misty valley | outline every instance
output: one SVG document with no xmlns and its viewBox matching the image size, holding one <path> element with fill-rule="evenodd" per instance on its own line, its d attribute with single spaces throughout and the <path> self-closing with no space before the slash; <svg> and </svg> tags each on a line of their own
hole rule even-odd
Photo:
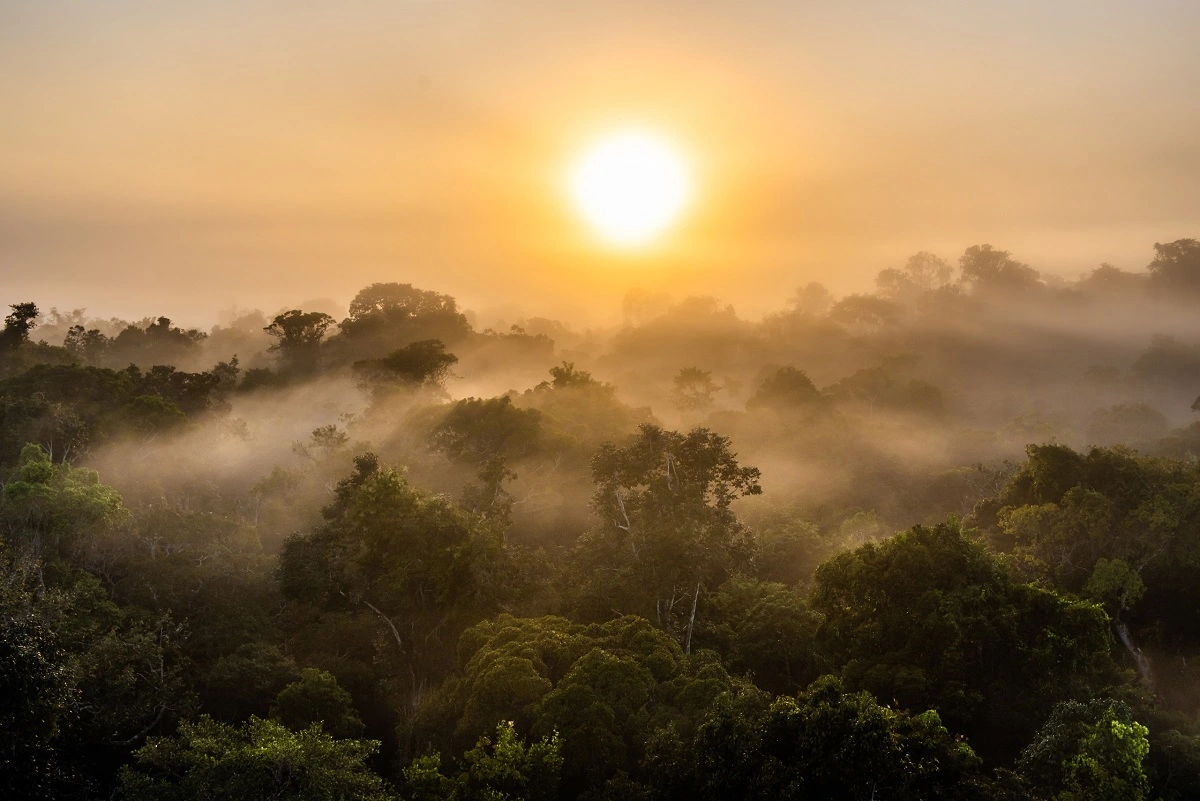
<svg viewBox="0 0 1200 801">
<path fill-rule="evenodd" d="M 404 799 L 408 801 L 798 799 L 1119 801 L 1200 799 L 1200 241 L 1181 239 L 1147 247 L 1144 271 L 1101 265 L 1074 281 L 1042 273 L 997 246 L 974 245 L 953 259 L 922 251 L 879 273 L 873 291 L 836 297 L 820 282 L 779 288 L 777 310 L 752 320 L 715 297 L 630 290 L 613 325 L 583 328 L 532 307 L 503 319 L 470 311 L 436 287 L 374 282 L 343 308 L 331 301 L 293 309 L 208 311 L 218 324 L 192 328 L 167 318 L 106 319 L 13 296 L 0 338 L 0 794 L 5 799 Z"/>
</svg>

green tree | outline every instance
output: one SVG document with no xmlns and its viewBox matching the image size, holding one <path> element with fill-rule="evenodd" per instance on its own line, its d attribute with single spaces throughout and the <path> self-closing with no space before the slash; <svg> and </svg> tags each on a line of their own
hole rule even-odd
<svg viewBox="0 0 1200 801">
<path fill-rule="evenodd" d="M 20 585 L 5 580 L 0 583 L 0 796 L 21 801 L 53 797 L 73 778 L 58 756 L 56 742 L 61 729 L 71 723 L 71 706 L 78 698 L 65 650 L 52 628 L 36 611 L 32 594 Z"/>
<path fill-rule="evenodd" d="M 560 743 L 556 734 L 527 745 L 517 734 L 511 721 L 497 723 L 494 741 L 483 735 L 474 747 L 464 754 L 460 771 L 453 778 L 442 774 L 440 756 L 436 753 L 418 758 L 404 769 L 405 783 L 411 801 L 553 801 L 558 798 L 559 776 L 563 761 L 559 751 Z"/>
<path fill-rule="evenodd" d="M 353 700 L 349 693 L 338 684 L 336 677 L 326 671 L 313 668 L 304 668 L 297 680 L 286 686 L 279 692 L 271 709 L 271 717 L 294 731 L 304 730 L 315 724 L 319 725 L 332 736 L 339 739 L 348 739 L 362 736 L 363 724 L 353 705 Z"/>
<path fill-rule="evenodd" d="M 508 465 L 537 451 L 543 444 L 542 413 L 535 409 L 516 407 L 509 396 L 488 399 L 466 398 L 455 403 L 430 433 L 430 443 L 433 449 L 460 463 L 473 466 L 477 471 L 478 483 L 468 484 L 464 489 L 462 501 L 464 508 L 498 522 L 501 529 L 507 528 L 511 521 L 512 498 L 504 484 L 518 478 Z"/>
<path fill-rule="evenodd" d="M 703 801 L 789 799 L 882 798 L 913 801 L 987 799 L 978 758 L 966 744 L 949 733 L 933 710 L 914 715 L 882 707 L 867 693 L 846 693 L 838 680 L 828 676 L 795 697 L 771 698 L 763 693 L 721 697 L 690 739 L 665 734 L 653 743 L 646 775 L 657 799 L 694 798 Z"/>
<path fill-rule="evenodd" d="M 356 381 L 371 392 L 378 399 L 398 389 L 410 389 L 427 388 L 444 395 L 443 384 L 451 368 L 459 360 L 454 354 L 446 352 L 444 344 L 438 340 L 425 340 L 412 343 L 380 359 L 361 360 L 354 363 L 352 368 Z"/>
<path fill-rule="evenodd" d="M 127 514 L 120 496 L 114 489 L 101 483 L 95 471 L 51 462 L 48 454 L 39 445 L 29 444 L 23 448 L 17 465 L 0 492 L 0 535 L 15 549 L 19 563 L 40 569 L 44 560 L 62 557 L 68 549 L 77 546 L 82 538 L 112 526 Z"/>
<path fill-rule="evenodd" d="M 1141 801 L 1148 797 L 1149 784 L 1143 764 L 1149 752 L 1148 729 L 1133 719 L 1132 713 L 1126 703 L 1109 699 L 1097 699 L 1085 703 L 1069 701 L 1059 703 L 1032 742 L 1021 754 L 1016 768 L 1043 797 L 1057 801 Z"/>
<path fill-rule="evenodd" d="M 736 575 L 727 581 L 707 599 L 704 610 L 705 622 L 697 627 L 697 644 L 717 650 L 731 671 L 750 674 L 756 685 L 771 692 L 790 693 L 814 680 L 821 672 L 815 637 L 823 618 L 809 608 L 803 593 L 777 583 L 759 581 Z"/>
<path fill-rule="evenodd" d="M 447 651 L 464 627 L 495 611 L 506 598 L 521 591 L 518 575 L 497 531 L 438 496 L 413 488 L 398 471 L 381 467 L 373 453 L 356 458 L 356 471 L 338 484 L 333 502 L 323 510 L 325 524 L 308 534 L 289 537 L 280 555 L 279 578 L 285 597 L 317 614 L 368 616 L 383 639 L 377 658 L 387 677 L 405 689 L 396 688 L 405 706 L 418 701 L 448 656 Z"/>
<path fill-rule="evenodd" d="M 451 296 L 398 283 L 375 283 L 361 290 L 350 303 L 348 317 L 340 323 L 340 334 L 331 341 L 331 346 L 346 361 L 381 357 L 413 342 L 436 339 L 453 347 L 471 335 L 471 324 L 458 308 L 456 300 Z"/>
<path fill-rule="evenodd" d="M 132 801 L 198 801 L 217 797 L 231 801 L 260 801 L 267 798 L 285 801 L 385 801 L 396 797 L 379 776 L 372 773 L 365 762 L 378 750 L 378 742 L 366 740 L 336 740 L 316 725 L 297 733 L 274 721 L 252 718 L 239 728 L 201 717 L 198 721 L 181 723 L 176 737 L 154 737 L 134 753 L 134 764 L 121 769 L 121 796 Z"/>
<path fill-rule="evenodd" d="M 502 615 L 465 631 L 458 645 L 459 671 L 425 701 L 419 715 L 414 737 L 419 746 L 431 745 L 455 752 L 504 721 L 512 721 L 518 730 L 549 738 L 561 734 L 562 774 L 566 796 L 596 788 L 620 772 L 635 772 L 647 740 L 655 731 L 671 728 L 687 733 L 715 698 L 735 685 L 711 651 L 688 656 L 672 638 L 642 618 L 627 616 L 602 624 L 580 625 L 559 617 L 523 619 Z"/>
<path fill-rule="evenodd" d="M 594 616 L 607 617 L 615 610 L 647 616 L 678 638 L 685 651 L 689 650 L 700 596 L 705 587 L 716 586 L 750 557 L 750 536 L 731 508 L 734 499 L 761 493 L 758 468 L 740 466 L 727 438 L 700 427 L 685 435 L 648 424 L 640 426 L 637 439 L 625 448 L 606 443 L 591 460 L 595 489 L 591 505 L 600 518 L 600 525 L 581 537 L 574 556 L 581 606 Z"/>
<path fill-rule="evenodd" d="M 908 710 L 935 708 L 952 730 L 965 733 L 986 758 L 1002 760 L 1015 756 L 1057 700 L 1086 696 L 1111 679 L 1110 638 L 1105 614 L 1098 606 L 1013 580 L 1001 562 L 956 525 L 944 524 L 931 528 L 918 526 L 880 544 L 869 544 L 831 559 L 818 568 L 810 603 L 825 618 L 819 634 L 825 656 L 852 689 L 865 689 Z"/>
</svg>

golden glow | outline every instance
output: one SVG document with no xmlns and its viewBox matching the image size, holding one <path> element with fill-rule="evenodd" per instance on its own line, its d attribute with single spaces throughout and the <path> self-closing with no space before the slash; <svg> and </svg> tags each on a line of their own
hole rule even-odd
<svg viewBox="0 0 1200 801">
<path fill-rule="evenodd" d="M 592 145 L 572 169 L 568 188 L 576 207 L 583 217 L 605 241 L 616 246 L 632 248 L 649 244 L 678 219 L 690 201 L 692 189 L 688 169 L 678 149 L 662 136 L 643 130 L 626 130 L 606 136 Z"/>
</svg>

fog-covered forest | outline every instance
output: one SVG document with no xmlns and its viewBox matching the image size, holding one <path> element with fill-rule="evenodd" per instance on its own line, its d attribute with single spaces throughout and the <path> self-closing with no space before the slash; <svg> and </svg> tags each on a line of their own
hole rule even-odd
<svg viewBox="0 0 1200 801">
<path fill-rule="evenodd" d="M 1144 271 L 1101 265 L 1073 282 L 1040 273 L 1017 254 L 984 244 L 953 254 L 918 253 L 879 273 L 874 292 L 836 297 L 818 283 L 780 289 L 777 311 L 749 320 L 719 299 L 630 291 L 617 326 L 586 330 L 531 308 L 510 320 L 484 319 L 436 288 L 380 282 L 361 289 L 347 307 L 207 311 L 215 325 L 192 329 L 160 316 L 147 296 L 144 320 L 102 319 L 80 309 L 42 308 L 37 298 L 9 297 L 0 351 L 0 797 L 87 799 L 410 799 L 416 801 L 751 799 L 1198 799 L 1200 790 L 1200 241 L 1148 244 Z"/>
</svg>

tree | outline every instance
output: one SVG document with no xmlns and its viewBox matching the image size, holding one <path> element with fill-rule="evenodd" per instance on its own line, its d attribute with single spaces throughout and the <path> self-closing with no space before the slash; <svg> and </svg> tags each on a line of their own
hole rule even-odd
<svg viewBox="0 0 1200 801">
<path fill-rule="evenodd" d="M 1200 241 L 1193 239 L 1181 239 L 1168 243 L 1154 243 L 1155 257 L 1148 266 L 1151 285 L 1161 291 L 1180 293 L 1186 295 L 1200 293 Z"/>
<path fill-rule="evenodd" d="M 277 722 L 253 717 L 241 727 L 233 727 L 202 716 L 198 721 L 181 723 L 176 737 L 154 737 L 134 753 L 134 764 L 121 769 L 121 796 L 132 801 L 190 801 L 217 797 L 229 801 L 260 801 L 267 798 L 283 801 L 387 801 L 396 798 L 383 781 L 368 768 L 365 761 L 378 750 L 379 742 L 367 740 L 336 740 L 316 725 L 301 731 L 292 731 Z"/>
<path fill-rule="evenodd" d="M 443 384 L 452 366 L 458 362 L 457 356 L 446 352 L 444 344 L 438 340 L 425 340 L 412 343 L 380 359 L 356 361 L 351 367 L 356 380 L 379 398 L 396 389 L 411 388 L 429 388 L 439 393 L 444 393 Z"/>
<path fill-rule="evenodd" d="M 933 710 L 914 715 L 882 707 L 867 693 L 848 693 L 837 679 L 827 676 L 796 696 L 773 698 L 759 692 L 720 698 L 690 739 L 667 735 L 652 743 L 647 774 L 657 799 L 694 798 L 702 801 L 732 799 L 762 800 L 851 799 L 885 798 L 900 801 L 925 801 L 987 798 L 978 758 L 967 744 L 951 735 Z"/>
<path fill-rule="evenodd" d="M 468 510 L 491 518 L 505 528 L 510 524 L 513 499 L 503 485 L 518 477 L 507 465 L 534 452 L 542 445 L 542 415 L 538 410 L 516 407 L 508 395 L 497 398 L 485 399 L 469 398 L 456 402 L 430 433 L 430 442 L 433 449 L 460 463 L 474 465 L 479 482 L 464 486 L 462 505 Z"/>
<path fill-rule="evenodd" d="M 57 753 L 56 740 L 61 729 L 70 724 L 70 706 L 78 697 L 65 650 L 56 634 L 37 612 L 32 594 L 19 585 L 8 580 L 8 566 L 4 581 L 0 583 L 0 794 L 10 799 L 35 799 L 52 797 L 73 778 Z"/>
<path fill-rule="evenodd" d="M 673 380 L 674 387 L 672 396 L 677 407 L 686 412 L 702 412 L 708 409 L 713 403 L 713 397 L 718 388 L 712 379 L 711 372 L 695 367 L 687 367 L 681 369 L 676 375 Z"/>
<path fill-rule="evenodd" d="M 1156 409 L 1146 404 L 1139 403 L 1117 405 L 1107 409 L 1096 410 L 1091 416 L 1087 429 L 1087 436 L 1090 444 L 1100 445 L 1125 444 L 1135 446 L 1162 438 L 1168 433 L 1169 425 L 1165 416 Z"/>
<path fill-rule="evenodd" d="M 509 396 L 485 399 L 468 398 L 455 403 L 431 432 L 430 441 L 433 448 L 452 459 L 481 463 L 495 456 L 514 458 L 529 454 L 539 445 L 542 415 L 536 409 L 523 409 L 515 406 Z"/>
<path fill-rule="evenodd" d="M 289 684 L 278 693 L 271 708 L 271 718 L 277 720 L 294 731 L 302 731 L 316 724 L 333 737 L 339 739 L 349 739 L 361 736 L 363 732 L 363 723 L 354 707 L 351 695 L 339 685 L 336 677 L 329 672 L 313 668 L 304 668 L 297 680 Z"/>
<path fill-rule="evenodd" d="M 1132 713 L 1126 703 L 1102 697 L 1088 702 L 1065 701 L 1056 705 L 1050 717 L 1021 755 L 1016 768 L 1043 797 L 1057 801 L 1142 801 L 1148 797 L 1149 784 L 1143 764 L 1149 752 L 1148 729 L 1133 719 Z"/>
<path fill-rule="evenodd" d="M 605 444 L 592 459 L 594 490 L 592 505 L 602 523 L 580 539 L 574 559 L 579 572 L 581 603 L 607 616 L 613 610 L 643 614 L 678 638 L 688 651 L 700 595 L 705 586 L 715 586 L 748 558 L 749 535 L 730 507 L 737 497 L 761 494 L 758 468 L 739 466 L 728 439 L 701 427 L 685 435 L 648 424 L 640 426 L 637 439 L 625 448 Z"/>
<path fill-rule="evenodd" d="M 448 777 L 441 773 L 441 757 L 436 753 L 417 758 L 403 770 L 410 800 L 415 801 L 554 801 L 558 796 L 559 776 L 563 761 L 556 733 L 528 745 L 518 736 L 511 721 L 504 721 L 495 726 L 494 741 L 485 735 L 462 757 L 462 769 L 456 776 Z"/>
<path fill-rule="evenodd" d="M 316 615 L 361 619 L 382 636 L 375 656 L 386 679 L 396 684 L 395 691 L 404 705 L 418 703 L 462 629 L 496 610 L 502 600 L 522 591 L 499 533 L 439 496 L 413 488 L 397 470 L 381 467 L 373 453 L 355 458 L 355 471 L 337 485 L 333 502 L 323 510 L 324 524 L 310 533 L 293 535 L 285 542 L 280 556 L 279 577 L 284 595 Z"/>
<path fill-rule="evenodd" d="M 819 317 L 825 315 L 832 304 L 832 296 L 825 286 L 816 282 L 811 282 L 798 288 L 789 300 L 789 304 L 794 308 L 795 312 L 801 315 L 813 317 Z"/>
<path fill-rule="evenodd" d="M 825 617 L 818 635 L 824 655 L 852 689 L 864 689 L 909 711 L 935 707 L 950 729 L 964 733 L 987 759 L 1010 759 L 1030 737 L 1055 701 L 1086 696 L 1112 678 L 1107 617 L 1098 606 L 1013 580 L 1002 564 L 956 525 L 944 524 L 931 528 L 917 526 L 882 543 L 866 545 L 825 562 L 818 568 L 810 604 Z"/>
<path fill-rule="evenodd" d="M 74 325 L 68 330 L 63 343 L 65 348 L 77 359 L 88 365 L 98 365 L 103 358 L 110 343 L 110 339 L 97 329 L 87 329 L 82 325 Z"/>
<path fill-rule="evenodd" d="M 29 335 L 39 316 L 39 310 L 35 303 L 29 302 L 11 305 L 11 312 L 5 319 L 5 326 L 0 332 L 0 351 L 13 351 L 29 341 Z"/>
<path fill-rule="evenodd" d="M 747 409 L 767 408 L 782 411 L 788 411 L 812 406 L 820 400 L 820 392 L 805 372 L 790 366 L 777 368 L 765 378 L 755 393 L 747 403 Z"/>
<path fill-rule="evenodd" d="M 170 318 L 160 316 L 156 319 L 148 319 L 137 325 L 128 325 L 115 336 L 105 342 L 99 352 L 107 366 L 122 367 L 131 364 L 137 364 L 143 367 L 157 365 L 179 365 L 193 354 L 207 335 L 196 329 L 184 329 L 174 326 Z"/>
<path fill-rule="evenodd" d="M 16 554 L 21 564 L 31 566 L 40 571 L 44 560 L 60 558 L 83 538 L 113 525 L 126 514 L 120 495 L 112 488 L 101 483 L 95 471 L 51 462 L 48 453 L 38 445 L 28 443 L 22 451 L 17 465 L 0 493 L 0 533 Z"/>
<path fill-rule="evenodd" d="M 938 290 L 949 285 L 953 270 L 947 261 L 927 251 L 922 251 L 910 257 L 902 269 L 889 268 L 880 272 L 875 281 L 880 293 L 889 299 L 903 301 L 911 300 L 925 293 Z"/>
<path fill-rule="evenodd" d="M 340 334 L 332 344 L 344 357 L 377 358 L 417 341 L 435 339 L 452 346 L 471 334 L 470 324 L 452 296 L 415 288 L 411 284 L 389 283 L 375 283 L 361 290 L 350 303 L 349 316 L 340 323 Z"/>
<path fill-rule="evenodd" d="M 305 312 L 298 310 L 291 310 L 276 316 L 264 330 L 278 340 L 269 350 L 280 353 L 286 369 L 294 374 L 305 375 L 315 373 L 319 366 L 321 342 L 328 328 L 335 323 L 330 315 L 320 312 Z"/>
<path fill-rule="evenodd" d="M 1029 266 L 1013 260 L 1009 251 L 995 250 L 990 244 L 970 246 L 959 259 L 962 280 L 977 290 L 996 290 L 1015 291 L 1028 289 L 1038 285 L 1040 278 L 1038 272 Z"/>
<path fill-rule="evenodd" d="M 517 730 L 551 739 L 560 736 L 564 798 L 598 787 L 619 772 L 635 772 L 648 739 L 657 731 L 670 728 L 687 734 L 715 698 L 733 688 L 734 683 L 711 651 L 688 656 L 671 637 L 641 617 L 627 616 L 596 625 L 575 624 L 561 617 L 517 618 L 504 614 L 465 630 L 458 645 L 459 670 L 422 705 L 415 729 L 416 744 L 457 751 L 509 720 Z"/>
<path fill-rule="evenodd" d="M 872 333 L 894 324 L 900 319 L 903 309 L 896 302 L 883 298 L 862 294 L 847 296 L 833 305 L 829 312 L 830 319 L 860 333 Z"/>
<path fill-rule="evenodd" d="M 823 617 L 809 608 L 803 593 L 778 583 L 758 581 L 742 576 L 735 576 L 727 581 L 707 599 L 705 606 L 705 622 L 697 626 L 696 639 L 699 646 L 712 648 L 721 654 L 724 662 L 732 672 L 749 674 L 757 686 L 772 692 L 792 693 L 817 677 L 821 671 L 815 637 Z"/>
</svg>

